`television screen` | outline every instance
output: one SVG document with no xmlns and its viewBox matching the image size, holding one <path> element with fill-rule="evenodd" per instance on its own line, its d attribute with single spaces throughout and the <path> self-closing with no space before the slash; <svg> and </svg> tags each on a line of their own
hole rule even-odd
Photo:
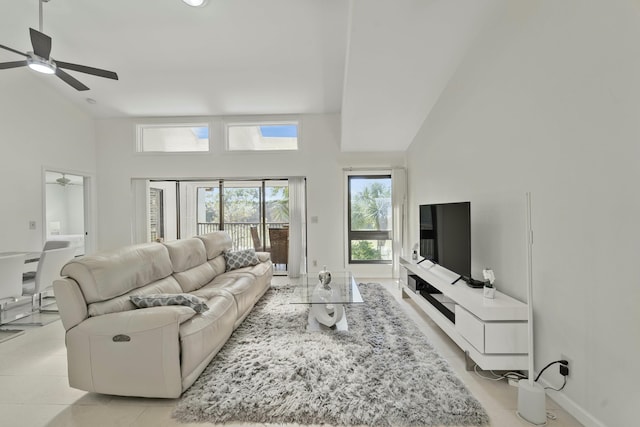
<svg viewBox="0 0 640 427">
<path fill-rule="evenodd" d="M 471 277 L 471 244 L 470 221 L 470 202 L 420 205 L 420 255 L 430 261 L 440 265 L 462 276 Z"/>
</svg>

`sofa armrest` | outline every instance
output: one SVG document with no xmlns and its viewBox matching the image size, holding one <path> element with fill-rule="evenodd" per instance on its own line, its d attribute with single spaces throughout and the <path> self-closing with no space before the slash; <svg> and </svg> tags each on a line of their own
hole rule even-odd
<svg viewBox="0 0 640 427">
<path fill-rule="evenodd" d="M 64 329 L 68 330 L 80 323 L 88 317 L 87 304 L 79 286 L 73 279 L 67 278 L 63 278 L 54 281 L 53 286 L 54 294 Z"/>
<path fill-rule="evenodd" d="M 73 387 L 89 391 L 126 396 L 159 397 L 176 398 L 182 393 L 182 382 L 180 368 L 179 326 L 181 322 L 195 315 L 195 311 L 189 307 L 179 306 L 166 306 L 138 309 L 91 317 L 67 331 L 66 338 L 69 374 L 69 384 Z"/>
<path fill-rule="evenodd" d="M 178 325 L 194 316 L 197 313 L 190 307 L 174 305 L 175 306 L 161 306 L 129 310 L 121 312 L 113 313 L 92 317 L 81 323 L 78 327 L 82 330 L 90 334 L 101 335 L 134 333 L 138 333 L 168 326 L 173 324 Z"/>
<path fill-rule="evenodd" d="M 260 262 L 265 262 L 270 260 L 271 258 L 271 256 L 269 252 L 256 252 L 257 257 Z"/>
</svg>

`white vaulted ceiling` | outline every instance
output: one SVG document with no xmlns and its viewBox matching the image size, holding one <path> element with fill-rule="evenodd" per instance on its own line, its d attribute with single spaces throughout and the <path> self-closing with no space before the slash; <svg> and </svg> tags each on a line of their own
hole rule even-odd
<svg viewBox="0 0 640 427">
<path fill-rule="evenodd" d="M 462 59 L 478 35 L 501 9 L 502 0 L 465 1 L 457 0 L 426 0 L 378 1 L 358 0 L 353 2 L 350 26 L 342 109 L 342 148 L 346 151 L 357 151 L 363 149 L 377 151 L 406 149 L 424 120 L 429 113 Z"/>
<path fill-rule="evenodd" d="M 72 75 L 92 89 L 80 93 L 54 76 L 37 75 L 26 68 L 0 70 L 0 84 L 5 73 L 32 73 L 34 78 L 45 79 L 63 95 L 95 117 L 132 117 L 334 113 L 342 114 L 342 147 L 344 151 L 372 151 L 405 150 L 475 37 L 492 16 L 499 12 L 501 0 L 212 0 L 204 8 L 192 8 L 177 0 L 134 1 L 128 0 L 51 0 L 44 4 L 44 32 L 53 38 L 52 58 L 117 71 L 120 81 L 114 81 L 71 71 Z M 25 52 L 31 50 L 28 27 L 38 28 L 38 0 L 0 0 L 0 44 Z M 17 54 L 1 50 L 0 62 L 22 60 Z M 86 103 L 87 97 L 96 100 L 95 104 Z"/>
</svg>

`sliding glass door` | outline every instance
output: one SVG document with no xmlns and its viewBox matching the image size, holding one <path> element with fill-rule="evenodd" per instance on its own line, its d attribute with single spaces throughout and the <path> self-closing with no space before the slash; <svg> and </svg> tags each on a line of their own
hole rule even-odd
<svg viewBox="0 0 640 427">
<path fill-rule="evenodd" d="M 289 184 L 287 179 L 253 179 L 249 180 L 168 181 L 164 180 L 141 181 L 140 185 L 134 185 L 134 192 L 146 189 L 146 209 L 142 206 L 138 215 L 146 211 L 146 230 L 137 228 L 136 241 L 173 240 L 223 230 L 229 234 L 232 240 L 232 251 L 253 248 L 258 251 L 271 252 L 276 271 L 286 273 L 289 262 L 288 258 L 289 236 Z M 301 225 L 297 233 L 301 235 L 304 232 Z"/>
<path fill-rule="evenodd" d="M 284 180 L 218 180 L 213 186 L 211 182 L 195 187 L 197 214 L 196 234 L 203 234 L 218 230 L 225 230 L 231 237 L 234 250 L 253 248 L 258 251 L 271 251 L 271 229 L 287 229 L 289 224 L 288 182 Z M 283 257 L 276 257 L 276 271 L 286 271 L 287 267 L 286 253 Z M 280 233 L 278 242 L 274 242 L 280 253 L 288 251 L 288 242 L 281 242 L 282 238 Z M 185 186 L 186 191 L 190 186 Z"/>
<path fill-rule="evenodd" d="M 262 181 L 223 181 L 221 198 L 222 202 L 223 220 L 222 229 L 226 231 L 231 236 L 233 243 L 235 249 L 246 249 L 254 247 L 251 234 L 251 227 L 255 227 L 259 229 L 264 221 L 262 201 L 263 201 L 263 190 Z"/>
<path fill-rule="evenodd" d="M 160 241 L 165 238 L 164 225 L 164 189 L 151 187 L 149 190 L 149 223 L 150 237 L 151 241 Z"/>
</svg>

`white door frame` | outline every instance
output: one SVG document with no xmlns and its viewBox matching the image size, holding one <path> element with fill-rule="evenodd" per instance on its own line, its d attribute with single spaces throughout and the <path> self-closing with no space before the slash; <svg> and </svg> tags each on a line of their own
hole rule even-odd
<svg viewBox="0 0 640 427">
<path fill-rule="evenodd" d="M 69 174 L 83 177 L 84 218 L 85 246 L 85 254 L 91 254 L 97 250 L 97 223 L 96 219 L 97 207 L 97 201 L 94 196 L 96 183 L 95 174 L 89 172 L 71 169 L 44 165 L 42 169 L 42 217 L 41 221 L 42 227 L 42 245 L 46 240 L 47 236 L 46 217 L 47 208 L 46 203 L 46 173 L 49 172 Z"/>
</svg>

